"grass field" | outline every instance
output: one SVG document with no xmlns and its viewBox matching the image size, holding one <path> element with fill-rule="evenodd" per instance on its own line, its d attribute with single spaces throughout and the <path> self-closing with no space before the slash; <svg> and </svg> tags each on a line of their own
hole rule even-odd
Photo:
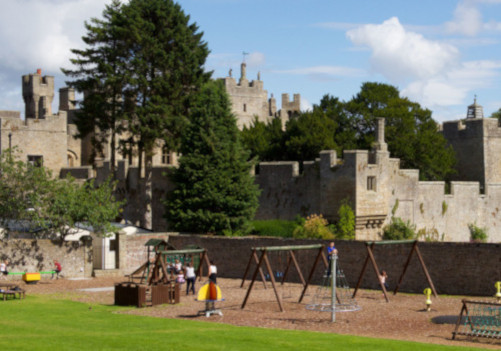
<svg viewBox="0 0 501 351">
<path fill-rule="evenodd" d="M 479 350 L 470 348 L 445 346 L 322 333 L 245 327 L 204 322 L 146 317 L 124 314 L 127 308 L 113 306 L 93 305 L 59 299 L 55 296 L 46 295 L 28 296 L 25 300 L 16 300 L 0 301 L 0 348 L 11 350 L 161 350 L 288 350 L 348 350 L 352 351 L 359 350 Z"/>
</svg>

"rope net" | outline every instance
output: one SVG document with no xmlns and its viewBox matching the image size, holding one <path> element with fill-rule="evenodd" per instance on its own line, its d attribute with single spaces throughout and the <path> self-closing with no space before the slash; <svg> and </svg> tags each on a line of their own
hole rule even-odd
<svg viewBox="0 0 501 351">
<path fill-rule="evenodd" d="M 484 303 L 480 304 L 475 302 L 465 301 L 466 307 L 464 315 L 461 319 L 461 326 L 457 334 L 474 336 L 478 337 L 495 338 L 501 338 L 501 304 L 492 304 Z"/>
<path fill-rule="evenodd" d="M 352 297 L 352 293 L 343 270 L 337 264 L 336 273 L 336 295 L 335 312 L 344 312 L 357 311 L 361 309 L 356 300 Z M 312 302 L 306 306 L 306 309 L 324 312 L 333 312 L 332 295 L 332 278 L 329 270 L 328 269 L 324 272 L 323 279 L 323 283 L 317 287 L 315 294 L 313 295 Z"/>
</svg>

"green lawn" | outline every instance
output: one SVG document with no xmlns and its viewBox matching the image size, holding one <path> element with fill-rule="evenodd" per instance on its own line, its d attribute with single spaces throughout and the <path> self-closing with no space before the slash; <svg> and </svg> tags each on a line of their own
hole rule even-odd
<svg viewBox="0 0 501 351">
<path fill-rule="evenodd" d="M 204 322 L 154 318 L 115 313 L 126 309 L 122 307 L 94 305 L 89 310 L 89 305 L 66 300 L 58 300 L 55 296 L 28 296 L 25 300 L 16 300 L 0 301 L 0 348 L 11 350 L 102 350 L 110 349 L 123 350 L 247 350 L 251 351 L 262 350 L 350 350 L 469 350 L 462 347 L 448 347 L 429 344 L 424 344 L 302 331 L 291 331 L 243 327 Z"/>
</svg>

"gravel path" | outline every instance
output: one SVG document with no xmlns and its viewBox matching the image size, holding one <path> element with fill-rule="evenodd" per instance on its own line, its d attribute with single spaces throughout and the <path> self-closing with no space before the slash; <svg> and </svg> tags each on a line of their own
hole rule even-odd
<svg viewBox="0 0 501 351">
<path fill-rule="evenodd" d="M 132 308 L 124 313 L 166 318 L 176 318 L 232 324 L 242 326 L 252 326 L 272 328 L 306 330 L 373 337 L 462 346 L 501 349 L 501 341 L 477 340 L 451 340 L 454 324 L 460 311 L 462 296 L 449 296 L 433 299 L 432 312 L 425 312 L 425 299 L 424 295 L 399 294 L 395 296 L 391 295 L 389 304 L 385 301 L 380 291 L 361 290 L 357 295 L 357 302 L 361 310 L 354 312 L 336 313 L 336 323 L 331 323 L 331 314 L 327 312 L 310 311 L 305 308 L 313 299 L 316 288 L 309 288 L 302 304 L 297 303 L 302 287 L 297 284 L 287 284 L 280 293 L 285 297 L 284 312 L 280 312 L 272 287 L 264 289 L 263 284 L 256 282 L 244 310 L 241 306 L 248 287 L 248 281 L 244 289 L 240 288 L 241 280 L 217 278 L 225 301 L 217 303 L 216 307 L 222 310 L 224 316 L 214 315 L 208 318 L 198 312 L 204 309 L 204 304 L 195 300 L 192 295 L 186 296 L 182 285 L 181 303 L 176 305 L 165 305 L 139 309 Z M 22 285 L 29 294 L 55 294 L 59 297 L 89 303 L 114 304 L 114 293 L 112 287 L 124 278 L 94 278 L 83 280 L 71 280 L 65 279 L 42 281 L 34 285 Z M 494 301 L 494 299 L 483 298 L 479 300 Z M 197 280 L 197 289 L 202 285 Z"/>
</svg>

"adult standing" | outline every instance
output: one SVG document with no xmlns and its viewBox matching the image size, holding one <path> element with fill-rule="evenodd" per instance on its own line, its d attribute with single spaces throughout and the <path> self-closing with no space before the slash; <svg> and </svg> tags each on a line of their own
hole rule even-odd
<svg viewBox="0 0 501 351">
<path fill-rule="evenodd" d="M 190 261 L 185 268 L 186 274 L 186 295 L 190 295 L 189 294 L 190 289 L 193 293 L 194 296 L 195 294 L 195 283 L 196 279 L 195 270 Z"/>
</svg>

